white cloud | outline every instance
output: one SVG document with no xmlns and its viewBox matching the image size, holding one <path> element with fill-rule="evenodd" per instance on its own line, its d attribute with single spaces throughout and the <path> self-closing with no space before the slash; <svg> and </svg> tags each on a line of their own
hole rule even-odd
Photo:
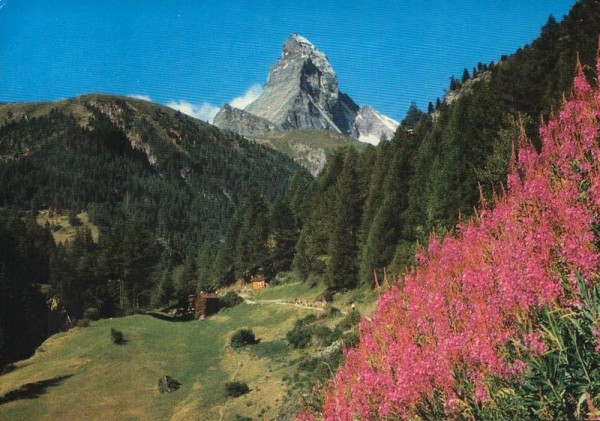
<svg viewBox="0 0 600 421">
<path fill-rule="evenodd" d="M 128 97 L 137 99 L 144 100 L 150 102 L 152 102 L 151 98 L 147 95 L 135 94 L 129 94 Z"/>
<path fill-rule="evenodd" d="M 212 123 L 215 116 L 221 108 L 219 107 L 207 102 L 200 104 L 193 104 L 185 100 L 180 100 L 178 101 L 171 101 L 166 104 L 167 106 L 190 116 Z M 243 109 L 248 105 L 259 97 L 263 91 L 262 86 L 258 84 L 254 84 L 242 95 L 237 97 L 230 101 L 230 105 L 236 108 Z M 134 96 L 138 98 L 142 96 Z"/>
<path fill-rule="evenodd" d="M 262 94 L 263 90 L 262 86 L 259 84 L 254 84 L 241 96 L 234 98 L 230 103 L 231 106 L 239 109 L 243 109 L 255 100 Z"/>
<path fill-rule="evenodd" d="M 166 104 L 169 107 L 179 111 L 192 117 L 212 123 L 215 116 L 219 110 L 219 107 L 213 105 L 207 102 L 200 105 L 196 105 L 184 100 L 178 101 L 171 101 Z"/>
</svg>

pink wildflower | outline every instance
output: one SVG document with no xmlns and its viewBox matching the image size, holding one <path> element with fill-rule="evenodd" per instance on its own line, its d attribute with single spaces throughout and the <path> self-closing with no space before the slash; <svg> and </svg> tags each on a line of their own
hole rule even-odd
<svg viewBox="0 0 600 421">
<path fill-rule="evenodd" d="M 324 406 L 324 418 L 339 420 L 391 418 L 414 418 L 423 399 L 433 399 L 442 394 L 447 415 L 457 414 L 458 406 L 456 370 L 464 373 L 475 385 L 474 400 L 481 402 L 489 398 L 485 381 L 494 375 L 505 378 L 522 374 L 526 367 L 523 361 L 506 362 L 504 349 L 515 339 L 520 338 L 531 352 L 543 355 L 547 348 L 538 332 L 528 333 L 524 330 L 527 323 L 517 323 L 541 306 L 548 304 L 569 305 L 571 296 L 563 290 L 562 279 L 566 274 L 571 283 L 570 289 L 578 289 L 575 273 L 589 280 L 600 265 L 600 258 L 591 229 L 600 213 L 600 149 L 597 140 L 600 123 L 600 90 L 591 87 L 579 65 L 573 87 L 573 98 L 564 104 L 560 114 L 539 130 L 544 145 L 540 154 L 524 141 L 508 178 L 508 193 L 476 220 L 458 225 L 457 237 L 432 238 L 427 250 L 417 253 L 417 267 L 396 286 L 381 295 L 371 322 L 362 322 L 360 328 L 360 345 L 346 352 L 346 362 L 329 386 Z M 600 353 L 600 329 L 595 329 L 596 349 Z"/>
<path fill-rule="evenodd" d="M 536 354 L 541 355 L 547 352 L 547 348 L 545 343 L 543 341 L 542 336 L 540 332 L 536 332 L 524 335 L 524 343 L 530 351 Z"/>
</svg>

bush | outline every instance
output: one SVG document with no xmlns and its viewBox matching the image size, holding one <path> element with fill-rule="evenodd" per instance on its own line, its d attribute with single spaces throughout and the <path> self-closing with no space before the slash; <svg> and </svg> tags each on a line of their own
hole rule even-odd
<svg viewBox="0 0 600 421">
<path fill-rule="evenodd" d="M 357 310 L 353 309 L 354 310 L 350 311 L 344 319 L 340 321 L 336 327 L 336 330 L 339 330 L 340 332 L 344 332 L 349 330 L 360 322 L 360 314 Z"/>
<path fill-rule="evenodd" d="M 220 301 L 221 307 L 233 307 L 243 302 L 243 298 L 239 296 L 239 295 L 232 291 L 228 291 L 224 296 L 220 298 Z"/>
<path fill-rule="evenodd" d="M 77 327 L 86 328 L 90 326 L 90 321 L 88 318 L 84 318 L 82 319 L 78 319 L 76 323 Z"/>
<path fill-rule="evenodd" d="M 275 277 L 270 280 L 269 285 L 271 287 L 283 285 L 289 283 L 298 281 L 299 280 L 295 277 L 293 272 L 280 272 L 275 275 Z"/>
<path fill-rule="evenodd" d="M 246 383 L 234 381 L 235 382 L 229 382 L 225 383 L 226 396 L 233 397 L 238 397 L 243 395 L 251 391 Z"/>
<path fill-rule="evenodd" d="M 74 227 L 77 227 L 82 225 L 81 221 L 78 216 L 76 211 L 69 211 L 68 216 L 68 220 L 70 225 Z"/>
<path fill-rule="evenodd" d="M 317 301 L 326 301 L 324 302 L 329 303 L 333 302 L 334 298 L 333 294 L 331 291 L 327 290 L 322 294 L 317 297 Z"/>
<path fill-rule="evenodd" d="M 232 348 L 240 348 L 258 343 L 258 341 L 255 337 L 255 335 L 253 331 L 249 329 L 241 329 L 234 333 L 230 341 Z"/>
<path fill-rule="evenodd" d="M 360 341 L 359 333 L 354 331 L 351 332 L 343 336 L 343 344 L 344 348 L 356 348 L 358 345 Z"/>
<path fill-rule="evenodd" d="M 111 328 L 111 334 L 112 340 L 114 344 L 121 345 L 125 343 L 124 336 L 122 332 L 117 330 L 113 328 Z"/>
<path fill-rule="evenodd" d="M 326 326 L 314 326 L 311 333 L 315 340 L 315 343 L 319 346 L 325 346 L 325 347 L 330 345 L 338 339 L 340 335 L 336 332 L 332 331 L 333 330 Z"/>
<path fill-rule="evenodd" d="M 306 325 L 314 322 L 317 320 L 317 316 L 314 314 L 310 314 L 299 320 L 297 321 L 299 322 Z"/>
<path fill-rule="evenodd" d="M 96 308 L 88 308 L 84 311 L 83 316 L 84 319 L 90 319 L 88 320 L 94 321 L 98 320 L 100 318 L 100 314 L 98 309 Z"/>
<path fill-rule="evenodd" d="M 339 315 L 341 314 L 341 310 L 338 308 L 333 306 L 329 306 L 326 310 L 326 315 L 330 317 L 334 317 Z"/>
<path fill-rule="evenodd" d="M 310 342 L 312 334 L 312 330 L 311 327 L 303 323 L 299 319 L 296 323 L 293 329 L 286 334 L 286 339 L 292 348 L 297 349 L 301 349 L 306 347 Z"/>
<path fill-rule="evenodd" d="M 298 367 L 299 371 L 308 373 L 308 377 L 305 377 L 306 380 L 326 383 L 331 377 L 343 360 L 343 355 L 341 350 L 337 349 L 326 355 L 319 357 L 306 357 L 299 362 Z"/>
</svg>

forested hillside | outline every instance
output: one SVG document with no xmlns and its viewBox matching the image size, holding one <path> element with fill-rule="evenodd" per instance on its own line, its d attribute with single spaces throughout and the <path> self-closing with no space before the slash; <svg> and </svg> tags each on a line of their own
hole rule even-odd
<svg viewBox="0 0 600 421">
<path fill-rule="evenodd" d="M 426 245 L 432 232 L 442 236 L 453 229 L 459 220 L 471 217 L 479 204 L 490 200 L 505 189 L 511 154 L 518 154 L 519 144 L 515 141 L 523 128 L 535 146 L 540 147 L 539 123 L 560 107 L 563 97 L 570 92 L 574 67 L 578 56 L 585 72 L 589 72 L 594 61 L 600 20 L 600 1 L 586 0 L 577 3 L 560 24 L 551 16 L 535 41 L 495 63 L 479 63 L 470 71 L 466 68 L 461 79 L 451 77 L 450 90 L 444 101 L 438 100 L 425 113 L 413 105 L 393 138 L 359 153 L 349 149 L 337 151 L 327 162 L 324 169 L 308 188 L 286 199 L 300 231 L 285 244 L 290 248 L 282 253 L 293 256 L 291 268 L 304 279 L 325 279 L 332 289 L 352 287 L 360 283 L 373 283 L 375 272 L 381 280 L 385 267 L 388 273 L 396 273 L 412 263 L 416 244 Z M 238 273 L 262 268 L 259 255 L 256 265 L 245 264 L 233 270 Z M 225 272 L 234 266 L 216 267 L 216 279 L 223 282 Z M 236 238 L 222 244 L 231 250 Z M 250 214 L 239 218 L 255 218 Z"/>
<path fill-rule="evenodd" d="M 216 244 L 236 209 L 251 197 L 260 197 L 266 206 L 285 193 L 289 179 L 295 174 L 298 179 L 309 180 L 311 176 L 289 158 L 269 148 L 255 144 L 165 107 L 134 99 L 101 95 L 88 95 L 54 103 L 8 104 L 0 106 L 0 227 L 3 231 L 0 275 L 2 316 L 0 327 L 0 354 L 10 360 L 24 356 L 44 339 L 46 329 L 44 297 L 33 285 L 50 284 L 45 290 L 46 298 L 55 296 L 71 318 L 80 319 L 87 308 L 95 308 L 103 318 L 130 309 L 149 306 L 162 276 L 205 244 Z M 99 240 L 94 242 L 89 228 L 80 226 L 72 243 L 54 245 L 49 226 L 37 227 L 34 214 L 41 209 L 68 216 L 73 226 L 81 225 L 76 215 L 85 210 L 100 232 Z M 175 298 L 196 290 L 196 273 L 189 284 L 175 286 L 167 298 Z"/>
<path fill-rule="evenodd" d="M 0 170 L 0 205 L 25 210 L 52 208 L 67 210 L 89 210 L 92 220 L 105 228 L 121 219 L 141 221 L 168 248 L 177 253 L 184 253 L 204 242 L 217 240 L 236 207 L 254 190 L 269 200 L 284 194 L 288 178 L 300 168 L 282 155 L 234 135 L 221 133 L 218 129 L 165 107 L 134 99 L 95 95 L 90 95 L 54 104 L 10 104 L 0 107 L 0 155 L 2 159 Z"/>
</svg>

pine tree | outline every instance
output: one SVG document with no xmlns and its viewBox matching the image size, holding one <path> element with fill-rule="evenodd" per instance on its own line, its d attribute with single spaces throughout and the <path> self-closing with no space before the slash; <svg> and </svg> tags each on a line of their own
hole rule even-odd
<svg viewBox="0 0 600 421">
<path fill-rule="evenodd" d="M 217 285 L 215 284 L 214 265 L 216 254 L 214 246 L 206 242 L 201 248 L 197 255 L 196 260 L 197 269 L 196 274 L 197 281 L 196 290 L 197 292 L 206 291 L 214 289 Z"/>
<path fill-rule="evenodd" d="M 433 103 L 430 101 L 428 104 L 428 114 L 432 115 L 435 110 Z"/>
<path fill-rule="evenodd" d="M 214 264 L 215 284 L 220 286 L 232 283 L 235 279 L 235 270 L 236 248 L 237 240 L 242 223 L 241 219 L 242 215 L 241 211 L 238 211 L 231 220 L 224 237 L 221 241 L 216 255 Z"/>
<path fill-rule="evenodd" d="M 470 75 L 468 70 L 469 69 L 465 68 L 462 75 L 461 82 L 464 83 L 470 79 Z"/>
<path fill-rule="evenodd" d="M 356 261 L 358 250 L 358 230 L 361 218 L 361 210 L 362 204 L 356 171 L 357 155 L 354 150 L 347 150 L 344 161 L 344 165 L 335 187 L 335 196 L 331 208 L 333 217 L 328 246 L 328 258 L 326 274 L 326 282 L 329 287 L 334 289 L 341 288 L 347 288 L 355 286 L 357 282 Z"/>
<path fill-rule="evenodd" d="M 268 256 L 267 244 L 268 230 L 268 207 L 263 197 L 255 191 L 250 196 L 245 203 L 243 209 L 243 217 L 237 238 L 235 253 L 235 260 L 236 276 L 249 280 L 253 275 L 264 271 Z"/>
<path fill-rule="evenodd" d="M 302 279 L 306 279 L 312 274 L 323 274 L 326 268 L 327 252 L 332 221 L 335 216 L 332 212 L 332 204 L 335 200 L 335 188 L 344 164 L 345 148 L 337 151 L 329 157 L 324 168 L 317 178 L 311 185 L 305 199 L 303 223 L 296 249 L 292 266 Z"/>
<path fill-rule="evenodd" d="M 266 244 L 268 251 L 268 258 L 265 269 L 265 274 L 269 277 L 273 276 L 279 272 L 290 270 L 294 254 L 295 245 L 298 239 L 299 231 L 297 227 L 293 213 L 285 201 L 279 200 L 274 203 L 269 216 L 269 233 Z"/>
</svg>

